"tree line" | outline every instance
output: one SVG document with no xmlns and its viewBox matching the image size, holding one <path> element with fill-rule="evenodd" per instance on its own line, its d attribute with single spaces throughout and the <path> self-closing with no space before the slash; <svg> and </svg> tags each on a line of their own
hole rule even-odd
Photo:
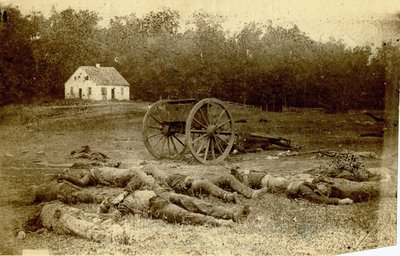
<svg viewBox="0 0 400 256">
<path fill-rule="evenodd" d="M 79 66 L 99 64 L 115 67 L 131 85 L 131 98 L 153 101 L 162 98 L 197 98 L 212 97 L 260 106 L 265 109 L 279 111 L 284 107 L 321 107 L 333 112 L 355 109 L 382 109 L 384 105 L 385 83 L 391 82 L 385 74 L 387 56 L 399 56 L 399 48 L 385 43 L 374 52 L 369 46 L 349 48 L 342 41 L 333 39 L 325 43 L 313 40 L 297 27 L 283 28 L 270 22 L 266 24 L 250 23 L 232 35 L 224 31 L 219 17 L 203 12 L 193 13 L 185 31 L 180 31 L 179 13 L 169 9 L 149 13 L 140 18 L 134 14 L 112 18 L 108 27 L 99 26 L 100 17 L 93 11 L 68 9 L 58 12 L 54 8 L 48 19 L 39 12 L 34 12 L 24 16 L 17 9 L 8 8 L 8 21 L 0 23 L 0 105 L 59 99 L 64 98 L 64 83 Z"/>
</svg>

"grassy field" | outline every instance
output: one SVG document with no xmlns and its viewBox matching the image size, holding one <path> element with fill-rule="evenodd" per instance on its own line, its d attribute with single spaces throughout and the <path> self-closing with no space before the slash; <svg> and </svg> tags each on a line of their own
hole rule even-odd
<svg viewBox="0 0 400 256">
<path fill-rule="evenodd" d="M 141 136 L 141 125 L 148 103 L 103 103 L 91 104 L 79 102 L 61 102 L 57 104 L 38 106 L 9 106 L 0 110 L 0 184 L 1 188 L 0 205 L 0 241 L 0 254 L 21 254 L 23 249 L 47 249 L 53 254 L 185 254 L 195 255 L 212 254 L 253 255 L 318 255 L 335 254 L 395 245 L 396 241 L 396 199 L 393 192 L 396 188 L 397 172 L 393 168 L 390 182 L 384 185 L 386 193 L 378 200 L 350 205 L 340 206 L 317 205 L 302 200 L 292 201 L 281 195 L 269 194 L 259 200 L 240 199 L 242 204 L 250 204 L 252 212 L 245 223 L 228 228 L 224 227 L 217 228 L 167 224 L 159 220 L 146 219 L 131 215 L 122 221 L 131 225 L 134 239 L 130 245 L 97 243 L 73 237 L 55 234 L 48 232 L 30 234 L 23 240 L 14 239 L 11 231 L 36 209 L 23 203 L 30 200 L 30 186 L 45 182 L 64 169 L 45 166 L 70 163 L 69 155 L 72 150 L 87 144 L 94 150 L 103 152 L 116 161 L 121 161 L 124 167 L 135 166 L 144 161 L 153 163 L 168 172 L 178 172 L 207 177 L 225 171 L 224 164 L 255 168 L 274 173 L 296 173 L 318 166 L 330 159 L 314 154 L 307 154 L 295 156 L 282 156 L 283 150 L 277 148 L 266 151 L 241 155 L 232 155 L 221 165 L 205 166 L 196 162 L 189 156 L 184 160 L 167 160 L 159 161 L 153 158 L 144 147 Z M 276 113 L 233 109 L 235 118 L 248 118 L 248 123 L 238 125 L 237 131 L 263 132 L 273 136 L 281 136 L 289 139 L 303 151 L 325 149 L 340 151 L 373 151 L 379 156 L 385 151 L 383 138 L 360 137 L 359 133 L 375 131 L 380 127 L 363 114 L 338 114 Z M 368 168 L 386 165 L 387 159 L 361 159 Z M 92 212 L 97 211 L 97 205 L 79 204 L 79 208 Z M 393 152 L 392 159 L 397 159 L 397 152 Z M 268 122 L 257 122 L 261 117 Z M 213 198 L 205 198 L 210 201 L 219 202 Z"/>
</svg>

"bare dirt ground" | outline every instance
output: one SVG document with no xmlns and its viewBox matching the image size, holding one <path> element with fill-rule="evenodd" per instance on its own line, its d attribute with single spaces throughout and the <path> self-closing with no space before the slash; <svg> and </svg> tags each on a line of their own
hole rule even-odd
<svg viewBox="0 0 400 256">
<path fill-rule="evenodd" d="M 280 173 L 297 173 L 320 165 L 330 159 L 316 154 L 304 154 L 296 156 L 283 156 L 284 150 L 276 148 L 266 151 L 241 155 L 232 155 L 221 165 L 205 166 L 196 162 L 189 156 L 184 160 L 155 160 L 144 147 L 141 136 L 141 124 L 148 103 L 98 104 L 82 104 L 63 107 L 64 102 L 59 106 L 10 106 L 0 110 L 0 254 L 22 254 L 22 249 L 47 249 L 52 254 L 162 254 L 219 255 L 223 254 L 240 255 L 328 255 L 396 245 L 396 198 L 397 170 L 392 168 L 390 181 L 384 184 L 384 193 L 380 199 L 368 202 L 342 206 L 322 205 L 313 204 L 303 200 L 292 201 L 281 195 L 269 194 L 258 200 L 240 199 L 242 204 L 250 204 L 252 212 L 244 223 L 226 227 L 213 228 L 204 226 L 172 225 L 159 220 L 145 219 L 138 216 L 130 216 L 122 220 L 131 224 L 133 239 L 131 244 L 98 243 L 71 236 L 59 235 L 47 231 L 40 233 L 29 233 L 25 239 L 16 239 L 13 235 L 13 230 L 21 225 L 26 218 L 35 211 L 35 206 L 25 204 L 30 200 L 30 187 L 47 181 L 56 173 L 64 170 L 56 165 L 74 162 L 69 157 L 71 150 L 87 144 L 94 150 L 103 152 L 116 161 L 121 161 L 124 167 L 135 166 L 145 161 L 153 163 L 168 172 L 178 172 L 205 177 L 227 171 L 224 164 L 258 168 L 267 172 Z M 383 138 L 358 137 L 361 132 L 375 131 L 380 128 L 363 114 L 340 114 L 330 115 L 320 114 L 255 112 L 233 111 L 235 116 L 256 122 L 261 115 L 268 123 L 252 123 L 243 125 L 237 129 L 263 132 L 291 139 L 294 144 L 302 146 L 302 151 L 316 150 L 324 148 L 339 151 L 373 151 L 380 157 L 384 150 Z M 391 166 L 397 166 L 397 150 L 387 159 L 361 159 L 367 168 L 386 165 L 389 160 Z M 76 206 L 88 212 L 97 212 L 97 205 L 80 204 Z M 211 201 L 218 202 L 215 198 L 204 198 Z"/>
</svg>

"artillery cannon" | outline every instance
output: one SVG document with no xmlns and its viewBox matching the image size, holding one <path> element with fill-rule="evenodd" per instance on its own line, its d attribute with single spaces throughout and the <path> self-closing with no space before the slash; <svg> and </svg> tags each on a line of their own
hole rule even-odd
<svg viewBox="0 0 400 256">
<path fill-rule="evenodd" d="M 262 140 L 267 144 L 274 144 L 286 147 L 290 147 L 290 141 L 280 137 L 276 138 L 257 133 L 248 133 L 239 135 L 235 133 L 235 122 L 230 111 L 221 100 L 214 98 L 206 98 L 199 101 L 192 99 L 168 100 L 159 100 L 152 105 L 143 118 L 142 134 L 145 146 L 152 155 L 158 159 L 167 158 L 173 159 L 184 155 L 189 150 L 195 159 L 204 164 L 214 164 L 223 161 L 230 153 L 237 139 L 243 140 L 249 143 Z M 241 147 L 245 144 L 240 142 Z"/>
<path fill-rule="evenodd" d="M 153 104 L 144 116 L 142 133 L 145 146 L 153 156 L 159 159 L 164 158 L 174 158 L 183 155 L 189 149 L 194 158 L 205 164 L 211 164 L 220 162 L 226 158 L 231 150 L 235 141 L 234 121 L 230 112 L 221 100 L 213 98 L 208 98 L 198 101 L 193 99 L 171 100 L 160 100 Z"/>
</svg>

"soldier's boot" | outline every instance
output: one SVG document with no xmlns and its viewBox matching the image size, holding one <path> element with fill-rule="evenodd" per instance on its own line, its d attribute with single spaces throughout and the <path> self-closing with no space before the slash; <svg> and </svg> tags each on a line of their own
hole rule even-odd
<svg viewBox="0 0 400 256">
<path fill-rule="evenodd" d="M 102 213 L 108 213 L 109 210 L 112 204 L 111 202 L 111 198 L 109 197 L 108 197 L 102 201 L 99 207 L 99 212 Z"/>
<path fill-rule="evenodd" d="M 228 193 L 224 194 L 223 199 L 225 202 L 231 202 L 237 204 L 239 202 L 238 197 L 238 193 L 236 192 L 231 193 L 227 192 Z"/>
<path fill-rule="evenodd" d="M 232 219 L 234 222 L 241 223 L 247 218 L 250 213 L 250 209 L 249 205 L 245 205 L 243 208 L 239 208 L 238 211 L 234 212 L 232 215 Z"/>
<path fill-rule="evenodd" d="M 63 170 L 63 172 L 55 174 L 52 178 L 51 180 L 53 180 L 51 181 L 55 180 L 60 183 L 68 176 L 68 174 L 66 170 Z"/>
<path fill-rule="evenodd" d="M 206 223 L 207 225 L 214 226 L 225 227 L 232 228 L 234 223 L 231 221 L 220 219 L 215 219 L 213 220 L 208 223 Z"/>
<path fill-rule="evenodd" d="M 116 205 L 122 202 L 125 198 L 125 197 L 129 195 L 129 192 L 125 191 L 123 191 L 112 199 L 110 199 L 110 203 L 113 205 Z"/>
<path fill-rule="evenodd" d="M 253 193 L 251 198 L 254 199 L 259 199 L 269 191 L 267 187 L 265 187 L 258 190 L 255 190 Z"/>
</svg>

